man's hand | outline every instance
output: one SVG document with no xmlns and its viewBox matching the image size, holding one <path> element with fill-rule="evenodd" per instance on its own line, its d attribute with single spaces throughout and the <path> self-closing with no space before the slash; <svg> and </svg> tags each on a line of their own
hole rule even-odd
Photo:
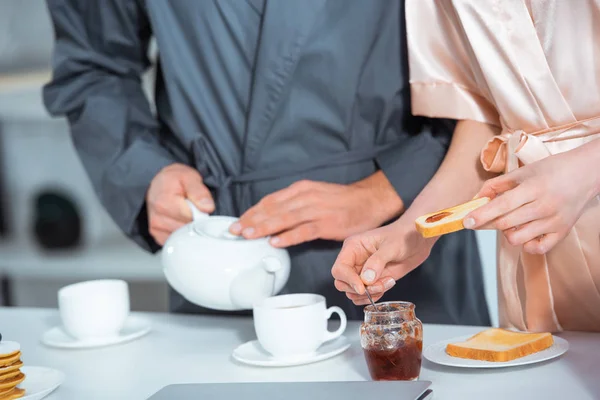
<svg viewBox="0 0 600 400">
<path fill-rule="evenodd" d="M 377 227 L 399 215 L 403 207 L 402 201 L 383 173 L 379 172 L 355 184 L 345 185 L 311 181 L 299 181 L 286 188 L 265 197 L 256 205 L 247 211 L 230 229 L 231 233 L 243 236 L 248 239 L 271 236 L 270 243 L 277 247 L 286 247 L 318 239 L 325 239 L 342 241 L 352 235 Z"/>
<path fill-rule="evenodd" d="M 199 210 L 208 213 L 213 212 L 215 208 L 211 193 L 203 183 L 202 177 L 197 170 L 182 164 L 173 164 L 164 168 L 155 176 L 150 185 L 146 197 L 149 225 L 149 231 L 156 242 L 163 246 L 170 234 L 185 224 L 191 222 L 192 214 L 185 200 L 190 199 Z"/>
</svg>

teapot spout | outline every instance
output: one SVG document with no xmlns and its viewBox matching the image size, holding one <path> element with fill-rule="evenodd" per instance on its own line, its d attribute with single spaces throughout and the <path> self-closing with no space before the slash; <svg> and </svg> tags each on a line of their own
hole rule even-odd
<svg viewBox="0 0 600 400">
<path fill-rule="evenodd" d="M 274 295 L 277 293 L 278 282 L 287 280 L 287 276 L 283 276 L 285 270 L 281 261 L 276 257 L 269 256 L 262 259 L 260 265 L 245 271 L 236 277 L 231 286 L 230 291 L 230 295 L 233 303 L 243 309 L 252 309 L 254 303 L 261 300 Z"/>
</svg>

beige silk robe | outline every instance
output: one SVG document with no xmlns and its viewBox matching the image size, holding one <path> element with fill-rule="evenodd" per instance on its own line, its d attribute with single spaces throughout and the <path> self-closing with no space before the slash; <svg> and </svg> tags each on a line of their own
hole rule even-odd
<svg viewBox="0 0 600 400">
<path fill-rule="evenodd" d="M 507 172 L 550 155 L 567 151 L 600 137 L 600 0 L 407 0 L 406 11 L 413 113 L 417 115 L 475 120 L 495 125 L 502 129 L 502 134 L 491 140 L 481 153 L 481 160 L 486 171 Z M 508 244 L 503 235 L 498 235 L 498 283 L 500 322 L 503 327 L 534 331 L 584 330 L 600 332 L 600 201 L 596 196 L 568 236 L 546 255 L 532 255 Z"/>
</svg>

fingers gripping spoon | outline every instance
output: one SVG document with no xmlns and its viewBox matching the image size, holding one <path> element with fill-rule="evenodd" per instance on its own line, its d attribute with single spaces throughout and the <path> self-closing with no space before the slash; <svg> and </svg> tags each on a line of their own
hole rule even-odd
<svg viewBox="0 0 600 400">
<path fill-rule="evenodd" d="M 365 292 L 369 300 L 375 311 L 378 311 L 376 306 L 367 288 L 365 288 Z"/>
</svg>

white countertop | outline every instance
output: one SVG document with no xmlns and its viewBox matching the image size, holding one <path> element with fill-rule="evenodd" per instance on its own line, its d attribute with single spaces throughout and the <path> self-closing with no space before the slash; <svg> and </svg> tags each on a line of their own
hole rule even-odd
<svg viewBox="0 0 600 400">
<path fill-rule="evenodd" d="M 66 381 L 47 400 L 96 399 L 145 399 L 168 384 L 198 382 L 309 381 L 347 381 L 368 380 L 369 376 L 358 339 L 358 322 L 350 323 L 346 334 L 352 341 L 352 347 L 341 355 L 319 363 L 296 367 L 280 368 L 261 368 L 242 365 L 232 360 L 231 353 L 236 346 L 255 338 L 251 319 L 143 313 L 153 322 L 153 332 L 133 342 L 99 349 L 77 350 L 64 350 L 48 348 L 39 342 L 43 332 L 59 322 L 56 310 L 44 309 L 0 308 L 1 329 L 4 339 L 20 341 L 22 350 L 24 364 L 57 368 L 66 373 Z M 560 358 L 545 363 L 518 368 L 485 370 L 470 370 L 441 367 L 424 361 L 420 379 L 432 381 L 436 400 L 473 399 L 574 399 L 583 400 L 600 399 L 600 334 L 580 333 L 565 333 L 560 335 L 570 342 L 570 350 Z M 424 329 L 424 346 L 438 341 L 477 332 L 481 328 L 471 327 L 426 325 Z"/>
</svg>

